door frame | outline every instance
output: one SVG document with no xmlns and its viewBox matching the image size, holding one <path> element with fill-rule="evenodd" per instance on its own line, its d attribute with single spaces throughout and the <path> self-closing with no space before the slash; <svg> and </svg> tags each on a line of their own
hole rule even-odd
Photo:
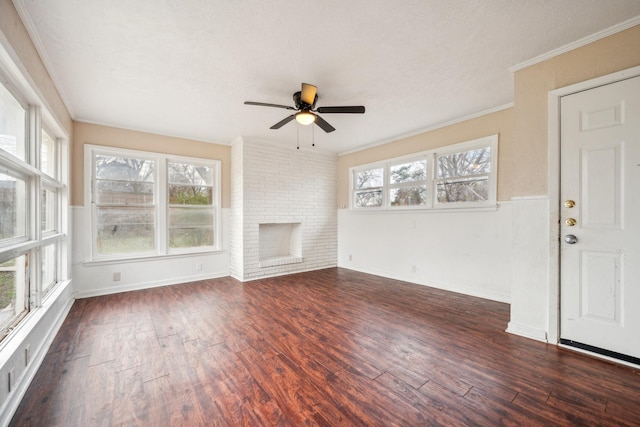
<svg viewBox="0 0 640 427">
<path fill-rule="evenodd" d="M 549 278 L 547 339 L 549 343 L 560 345 L 560 321 L 561 317 L 560 306 L 560 162 L 560 128 L 561 124 L 560 117 L 560 105 L 561 97 L 583 91 L 635 77 L 640 76 L 640 66 L 630 68 L 567 86 L 550 91 L 548 95 L 548 153 L 549 217 Z"/>
</svg>

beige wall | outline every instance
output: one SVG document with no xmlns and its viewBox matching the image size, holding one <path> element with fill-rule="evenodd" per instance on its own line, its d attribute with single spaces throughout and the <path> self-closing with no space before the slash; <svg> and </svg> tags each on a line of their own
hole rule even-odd
<svg viewBox="0 0 640 427">
<path fill-rule="evenodd" d="M 514 176 L 513 186 L 515 195 L 545 194 L 549 191 L 547 179 L 548 173 L 547 163 L 548 149 L 548 92 L 556 89 L 635 66 L 640 65 L 640 25 L 540 63 L 516 72 L 514 76 L 515 86 L 515 95 L 516 145 L 518 149 L 514 154 L 514 161 L 519 164 L 518 174 Z"/>
<path fill-rule="evenodd" d="M 640 65 L 640 25 L 624 31 L 519 71 L 515 72 L 515 103 L 513 108 L 479 117 L 457 124 L 340 157 L 338 161 L 338 207 L 348 206 L 349 184 L 348 168 L 354 166 L 443 146 L 496 133 L 500 135 L 499 144 L 498 200 L 507 200 L 515 196 L 530 196 L 548 194 L 548 91 L 635 66 Z"/>
<path fill-rule="evenodd" d="M 72 138 L 72 119 L 57 91 L 50 76 L 45 67 L 18 14 L 11 0 L 0 0 L 0 30 L 17 58 L 13 58 L 23 73 L 30 77 L 31 83 L 35 85 L 46 106 L 54 116 L 69 138 Z"/>
<path fill-rule="evenodd" d="M 222 207 L 227 209 L 230 205 L 230 167 L 231 147 L 227 146 L 128 130 L 80 122 L 74 122 L 74 142 L 71 153 L 71 171 L 70 175 L 71 199 L 71 204 L 77 206 L 84 205 L 84 144 L 90 144 L 186 156 L 210 159 L 220 160 L 222 164 L 221 178 L 222 182 Z"/>
<path fill-rule="evenodd" d="M 502 110 L 446 127 L 353 153 L 338 157 L 338 207 L 348 207 L 349 195 L 349 168 L 355 166 L 414 153 L 478 138 L 494 134 L 499 134 L 498 183 L 498 200 L 508 199 L 513 193 L 511 186 L 512 178 L 518 172 L 514 169 L 513 152 L 514 139 L 513 130 L 513 107 Z"/>
</svg>

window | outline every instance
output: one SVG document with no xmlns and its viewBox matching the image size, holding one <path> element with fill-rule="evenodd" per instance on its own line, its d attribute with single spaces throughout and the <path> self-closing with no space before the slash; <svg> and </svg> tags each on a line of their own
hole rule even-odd
<svg viewBox="0 0 640 427">
<path fill-rule="evenodd" d="M 43 130 L 40 124 L 43 119 L 40 108 L 34 105 L 26 107 L 4 86 L 0 84 L 0 340 L 4 339 L 30 312 L 39 308 L 48 294 L 61 282 L 67 270 L 63 267 L 66 254 L 61 249 L 66 238 L 62 221 L 65 202 L 66 188 L 62 179 L 58 154 L 62 151 L 62 140 Z"/>
<path fill-rule="evenodd" d="M 4 86 L 0 85 L 0 147 L 4 152 L 12 155 L 24 161 L 26 152 L 25 147 L 26 110 L 22 106 Z"/>
<path fill-rule="evenodd" d="M 352 208 L 365 211 L 415 209 L 427 209 L 495 206 L 497 181 L 496 167 L 498 135 L 487 137 L 417 154 L 351 169 Z"/>
<path fill-rule="evenodd" d="M 362 170 L 355 172 L 354 184 L 355 186 L 354 197 L 354 204 L 358 207 L 380 207 L 383 203 L 383 182 L 384 168 L 375 168 L 373 169 Z"/>
<path fill-rule="evenodd" d="M 87 145 L 85 164 L 89 167 L 87 174 L 91 183 L 87 200 L 91 200 L 92 246 L 92 260 L 117 259 L 217 250 L 219 246 L 219 200 L 220 196 L 219 161 L 172 156 L 162 154 Z"/>
<path fill-rule="evenodd" d="M 215 217 L 213 196 L 214 192 L 213 181 L 214 169 L 208 166 L 189 163 L 182 163 L 169 162 L 168 198 L 169 202 L 169 249 L 182 248 L 209 247 L 214 246 L 214 229 Z"/>
<path fill-rule="evenodd" d="M 56 177 L 57 152 L 55 139 L 50 136 L 46 131 L 42 130 L 41 143 L 41 159 L 40 170 L 52 177 Z"/>
<path fill-rule="evenodd" d="M 491 169 L 491 147 L 487 146 L 476 149 L 437 156 L 437 176 L 436 180 L 437 196 L 437 203 L 483 202 L 489 200 L 489 180 Z"/>
<path fill-rule="evenodd" d="M 15 171 L 7 170 L 7 173 L 0 173 L 0 241 L 26 237 L 27 206 L 26 206 L 28 195 L 26 190 L 27 188 L 25 180 L 18 175 Z"/>
<path fill-rule="evenodd" d="M 389 178 L 390 204 L 392 207 L 401 206 L 424 206 L 427 202 L 427 161 L 425 159 L 399 164 L 394 164 L 389 166 Z"/>
<path fill-rule="evenodd" d="M 156 249 L 155 238 L 155 223 L 157 214 L 155 188 L 155 161 L 149 158 L 106 155 L 101 154 L 94 157 L 94 200 L 95 212 L 96 252 L 98 256 L 115 254 L 154 253 Z"/>
<path fill-rule="evenodd" d="M 29 309 L 29 295 L 26 277 L 26 255 L 22 255 L 0 264 L 0 339 L 5 338 L 8 334 L 13 326 L 26 315 Z"/>
</svg>

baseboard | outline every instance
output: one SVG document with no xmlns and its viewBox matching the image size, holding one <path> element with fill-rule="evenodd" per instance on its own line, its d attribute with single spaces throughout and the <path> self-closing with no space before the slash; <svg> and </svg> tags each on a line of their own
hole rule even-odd
<svg viewBox="0 0 640 427">
<path fill-rule="evenodd" d="M 521 324 L 513 322 L 509 322 L 507 327 L 506 332 L 517 335 L 527 338 L 536 340 L 544 342 L 548 342 L 547 334 L 544 330 Z"/>
</svg>

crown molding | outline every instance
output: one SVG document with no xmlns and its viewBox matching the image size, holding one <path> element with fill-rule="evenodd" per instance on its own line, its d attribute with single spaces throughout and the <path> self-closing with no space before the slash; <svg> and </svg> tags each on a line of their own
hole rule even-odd
<svg viewBox="0 0 640 427">
<path fill-rule="evenodd" d="M 539 63 L 555 57 L 578 48 L 623 31 L 640 24 L 640 15 L 608 28 L 568 44 L 543 54 L 511 67 L 508 70 L 513 73 Z"/>
</svg>

